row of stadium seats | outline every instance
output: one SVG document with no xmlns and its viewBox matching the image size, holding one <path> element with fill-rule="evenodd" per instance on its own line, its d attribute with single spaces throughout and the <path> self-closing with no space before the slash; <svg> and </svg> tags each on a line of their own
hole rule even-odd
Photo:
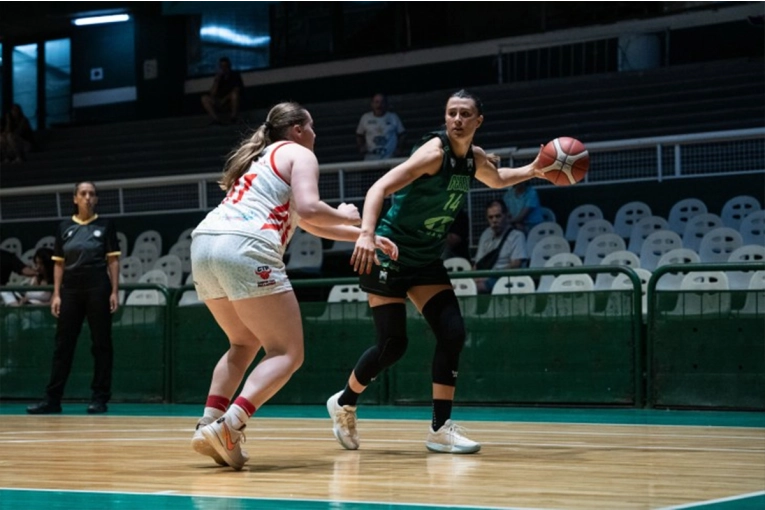
<svg viewBox="0 0 765 510">
<path fill-rule="evenodd" d="M 744 246 L 753 245 L 765 246 L 765 213 L 756 197 L 741 195 L 732 198 L 725 203 L 719 216 L 709 212 L 703 202 L 694 198 L 683 199 L 674 204 L 669 213 L 669 219 L 653 215 L 650 207 L 643 202 L 633 201 L 625 204 L 618 209 L 613 223 L 603 218 L 602 210 L 595 204 L 584 204 L 577 207 L 569 214 L 565 229 L 555 221 L 554 213 L 548 210 L 547 221 L 537 225 L 527 234 L 526 245 L 530 267 L 542 267 L 550 257 L 559 253 L 572 252 L 586 265 L 598 264 L 608 254 L 615 251 L 627 250 L 639 256 L 643 268 L 653 270 L 662 254 L 672 249 L 685 248 L 698 253 L 701 262 L 724 262 L 733 251 Z M 123 276 L 126 282 L 135 282 L 145 271 L 168 266 L 170 287 L 180 286 L 181 275 L 190 273 L 190 235 L 193 228 L 186 228 L 163 256 L 163 236 L 157 230 L 147 230 L 136 235 L 131 253 L 126 235 L 118 231 L 122 257 Z M 325 255 L 346 255 L 352 252 L 354 243 L 336 242 L 326 249 L 322 240 L 298 229 L 287 250 L 289 270 L 305 274 L 320 274 Z M 18 238 L 7 238 L 0 243 L 0 248 L 16 253 L 26 263 L 31 264 L 35 251 L 41 247 L 53 248 L 54 236 L 45 236 L 36 242 L 34 248 L 24 251 Z M 20 278 L 16 274 L 10 283 L 20 283 Z M 181 269 L 175 269 L 179 260 Z"/>
<path fill-rule="evenodd" d="M 662 228 L 671 230 L 680 235 L 684 235 L 691 219 L 701 214 L 713 214 L 708 218 L 711 226 L 724 226 L 738 230 L 751 213 L 763 210 L 758 198 L 747 195 L 739 195 L 729 199 L 723 206 L 719 214 L 710 212 L 702 200 L 695 198 L 687 198 L 677 201 L 670 209 L 666 219 L 652 211 L 649 205 L 641 201 L 632 201 L 624 204 L 617 210 L 612 224 L 613 232 L 626 239 L 630 239 L 634 228 L 639 224 L 640 220 L 650 217 L 662 218 Z M 571 242 L 576 242 L 580 227 L 591 220 L 604 219 L 603 211 L 596 204 L 582 204 L 571 211 L 567 220 L 564 233 L 565 238 Z"/>
<path fill-rule="evenodd" d="M 493 318 L 520 315 L 544 318 L 576 315 L 587 316 L 595 314 L 614 316 L 626 313 L 631 304 L 628 294 L 623 293 L 633 289 L 633 283 L 626 274 L 621 273 L 612 279 L 608 288 L 598 289 L 598 285 L 587 273 L 560 275 L 552 278 L 552 282 L 546 292 L 540 293 L 535 287 L 535 280 L 529 276 L 506 276 L 499 278 L 492 291 L 492 297 L 484 310 L 479 310 L 479 303 L 474 300 L 462 300 L 462 307 L 464 316 Z M 765 314 L 765 271 L 748 272 L 749 280 L 744 298 L 738 300 L 736 307 L 730 293 L 723 292 L 730 290 L 728 273 L 720 271 L 705 271 L 680 274 L 679 283 L 674 290 L 695 291 L 682 294 L 665 312 L 671 315 L 696 315 L 712 310 L 722 316 L 732 313 L 739 315 L 750 314 Z M 360 319 L 369 318 L 367 295 L 356 284 L 345 284 L 332 287 L 327 303 L 343 303 L 347 306 L 328 307 L 319 319 Z M 469 278 L 453 278 L 452 282 L 456 295 L 465 297 L 477 296 L 475 282 Z M 647 311 L 647 288 L 651 275 L 649 271 L 637 268 L 636 272 L 641 281 L 643 316 Z M 410 308 L 410 315 L 416 315 L 416 310 Z M 598 290 L 615 292 L 593 292 Z M 664 276 L 675 276 L 669 273 Z"/>
<path fill-rule="evenodd" d="M 694 253 L 700 262 L 709 263 L 727 262 L 735 251 L 752 247 L 765 249 L 765 242 L 752 242 L 745 244 L 740 233 L 728 227 L 717 227 L 705 233 L 695 249 L 696 244 L 687 243 L 672 230 L 653 230 L 640 242 L 638 250 L 628 249 L 623 239 L 614 233 L 608 232 L 581 239 L 572 252 L 569 242 L 559 235 L 551 234 L 534 241 L 530 256 L 529 267 L 543 267 L 551 257 L 560 254 L 572 254 L 585 265 L 597 265 L 613 252 L 627 252 L 638 258 L 641 267 L 652 270 L 657 267 L 661 257 L 670 250 L 684 249 Z M 594 219 L 591 223 L 603 221 Z"/>
</svg>

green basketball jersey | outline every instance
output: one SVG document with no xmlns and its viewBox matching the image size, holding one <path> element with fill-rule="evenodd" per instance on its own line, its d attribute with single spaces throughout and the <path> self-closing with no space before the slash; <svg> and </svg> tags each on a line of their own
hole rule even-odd
<svg viewBox="0 0 765 510">
<path fill-rule="evenodd" d="M 439 258 L 442 253 L 449 228 L 463 205 L 475 172 L 475 164 L 472 146 L 464 158 L 459 158 L 454 155 L 445 131 L 428 133 L 413 150 L 413 151 L 432 138 L 439 137 L 442 142 L 444 154 L 440 170 L 434 176 L 424 175 L 392 195 L 392 205 L 377 226 L 376 233 L 387 237 L 399 246 L 399 263 L 409 266 L 423 266 Z M 387 260 L 386 256 L 382 255 L 380 260 Z"/>
</svg>

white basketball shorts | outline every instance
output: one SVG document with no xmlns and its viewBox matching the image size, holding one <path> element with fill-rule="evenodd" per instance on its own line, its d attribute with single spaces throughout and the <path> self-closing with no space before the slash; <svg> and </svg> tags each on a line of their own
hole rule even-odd
<svg viewBox="0 0 765 510">
<path fill-rule="evenodd" d="M 236 234 L 199 234 L 194 235 L 191 246 L 191 260 L 193 279 L 200 300 L 227 298 L 231 300 L 237 300 L 263 296 L 290 291 L 292 287 L 287 276 L 285 265 L 280 255 L 270 246 L 258 239 Z"/>
</svg>

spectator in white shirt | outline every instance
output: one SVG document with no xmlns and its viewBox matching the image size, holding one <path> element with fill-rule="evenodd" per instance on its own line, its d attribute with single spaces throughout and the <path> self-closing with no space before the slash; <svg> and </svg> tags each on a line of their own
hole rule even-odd
<svg viewBox="0 0 765 510">
<path fill-rule="evenodd" d="M 356 132 L 358 151 L 363 155 L 365 160 L 379 160 L 393 157 L 402 153 L 405 129 L 398 115 L 388 110 L 388 103 L 386 97 L 379 93 L 373 96 L 371 104 L 371 110 L 361 116 Z"/>
<path fill-rule="evenodd" d="M 507 208 L 504 202 L 500 200 L 494 200 L 487 205 L 487 218 L 488 226 L 480 236 L 473 269 L 485 269 L 502 270 L 519 268 L 528 257 L 526 250 L 526 242 L 525 235 L 520 231 L 507 224 Z M 477 289 L 479 293 L 490 293 L 498 278 L 476 278 Z"/>
</svg>

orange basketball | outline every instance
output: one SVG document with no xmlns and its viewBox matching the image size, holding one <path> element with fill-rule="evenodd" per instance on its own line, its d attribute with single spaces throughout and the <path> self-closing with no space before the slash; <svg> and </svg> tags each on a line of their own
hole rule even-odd
<svg viewBox="0 0 765 510">
<path fill-rule="evenodd" d="M 544 146 L 539 161 L 544 173 L 544 177 L 556 185 L 563 186 L 574 184 L 584 179 L 589 167 L 589 154 L 583 143 L 576 139 L 568 137 L 560 137 L 551 141 Z"/>
</svg>

